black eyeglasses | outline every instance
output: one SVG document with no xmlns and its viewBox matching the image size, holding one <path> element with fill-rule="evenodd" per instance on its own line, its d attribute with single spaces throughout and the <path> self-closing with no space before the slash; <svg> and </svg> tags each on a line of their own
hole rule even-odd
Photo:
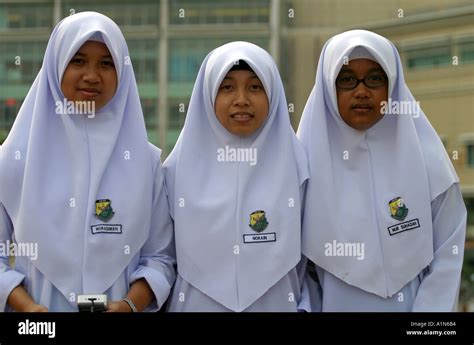
<svg viewBox="0 0 474 345">
<path fill-rule="evenodd" d="M 387 77 L 379 74 L 369 75 L 362 79 L 358 79 L 353 76 L 344 76 L 336 78 L 336 87 L 340 89 L 349 90 L 354 89 L 358 86 L 360 82 L 364 82 L 362 83 L 369 88 L 377 88 L 386 85 L 387 81 Z"/>
</svg>

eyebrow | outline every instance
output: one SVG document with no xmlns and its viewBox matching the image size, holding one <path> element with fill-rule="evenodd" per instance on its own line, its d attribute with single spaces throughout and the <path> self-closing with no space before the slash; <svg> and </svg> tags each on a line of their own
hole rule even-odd
<svg viewBox="0 0 474 345">
<path fill-rule="evenodd" d="M 88 55 L 80 52 L 77 52 L 73 55 L 76 56 L 86 56 Z M 100 57 L 102 58 L 111 58 L 113 57 L 109 54 L 108 55 L 104 55 Z"/>
<path fill-rule="evenodd" d="M 380 67 L 373 67 L 368 70 L 367 73 L 376 72 L 381 72 L 385 73 L 385 71 Z M 354 72 L 354 70 L 353 69 L 349 67 L 343 66 L 340 71 L 339 73 L 348 72 Z"/>
</svg>

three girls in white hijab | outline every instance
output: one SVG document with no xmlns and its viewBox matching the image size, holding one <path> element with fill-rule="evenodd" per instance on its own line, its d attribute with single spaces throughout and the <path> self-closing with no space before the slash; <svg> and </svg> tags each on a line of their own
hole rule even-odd
<svg viewBox="0 0 474 345">
<path fill-rule="evenodd" d="M 49 40 L 42 67 L 24 101 L 12 129 L 0 151 L 0 240 L 7 248 L 11 242 L 18 249 L 15 254 L 15 267 L 9 267 L 8 253 L 2 252 L 0 259 L 0 310 L 33 311 L 77 311 L 77 299 L 80 294 L 107 294 L 109 311 L 151 311 L 159 309 L 165 302 L 175 279 L 175 259 L 172 224 L 163 185 L 164 180 L 159 149 L 148 143 L 146 130 L 134 74 L 126 42 L 118 26 L 109 18 L 94 12 L 82 12 L 64 19 L 56 26 Z"/>
<path fill-rule="evenodd" d="M 267 52 L 254 44 L 243 42 L 232 42 L 217 48 L 209 53 L 202 64 L 194 86 L 184 126 L 175 147 L 164 164 L 166 185 L 169 193 L 170 210 L 174 220 L 178 275 L 168 306 L 169 311 L 310 311 L 309 293 L 305 271 L 306 259 L 301 257 L 301 223 L 304 186 L 309 174 L 306 156 L 291 126 L 283 86 L 276 64 Z"/>
<path fill-rule="evenodd" d="M 315 263 L 322 290 L 322 311 L 456 311 L 463 257 L 466 226 L 466 212 L 459 186 L 459 180 L 440 139 L 405 83 L 400 57 L 394 45 L 382 36 L 363 30 L 353 30 L 332 37 L 323 48 L 318 66 L 315 85 L 305 107 L 297 134 L 309 158 L 309 178 L 307 186 L 303 224 L 302 246 L 303 254 Z"/>
<path fill-rule="evenodd" d="M 165 166 L 166 182 L 175 225 L 178 275 L 169 305 L 170 311 L 311 311 L 309 281 L 306 276 L 306 261 L 301 252 L 315 262 L 323 293 L 322 311 L 446 311 L 456 309 L 465 233 L 466 213 L 455 172 L 438 137 L 421 109 L 415 105 L 409 114 L 399 114 L 385 105 L 415 101 L 405 83 L 399 54 L 389 40 L 368 31 L 353 30 L 331 38 L 323 49 L 314 86 L 297 133 L 309 158 L 309 172 L 306 157 L 291 128 L 281 80 L 273 60 L 265 51 L 247 42 L 232 42 L 211 52 L 203 62 L 192 95 L 185 126 Z M 82 293 L 106 293 L 112 301 L 111 311 L 131 310 L 130 301 L 141 310 L 156 310 L 165 302 L 174 280 L 174 250 L 172 230 L 162 186 L 163 178 L 157 149 L 146 142 L 146 134 L 132 67 L 127 63 L 128 49 L 119 28 L 107 18 L 95 13 L 82 13 L 63 20 L 55 29 L 48 44 L 44 64 L 24 102 L 11 133 L 0 150 L 0 234 L 2 241 L 37 246 L 37 257 L 17 256 L 15 269 L 9 268 L 7 256 L 1 256 L 0 307 L 7 310 L 76 311 L 75 297 Z M 71 115 L 57 103 L 66 98 L 70 101 L 95 100 L 97 113 L 78 116 Z M 81 76 L 73 71 L 93 63 L 98 65 L 100 77 Z M 299 236 L 303 216 L 303 238 Z"/>
</svg>

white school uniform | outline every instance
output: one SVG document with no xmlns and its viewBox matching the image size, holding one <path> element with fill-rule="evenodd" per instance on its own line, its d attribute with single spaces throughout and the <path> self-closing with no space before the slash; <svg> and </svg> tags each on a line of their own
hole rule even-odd
<svg viewBox="0 0 474 345">
<path fill-rule="evenodd" d="M 307 102 L 298 131 L 298 136 L 309 156 L 310 174 L 305 203 L 303 226 L 303 253 L 316 264 L 323 292 L 322 311 L 450 311 L 456 308 L 462 263 L 466 225 L 466 211 L 459 188 L 457 176 L 441 141 L 405 84 L 400 58 L 394 45 L 383 37 L 365 30 L 353 30 L 334 36 L 324 46 L 318 66 L 315 85 Z M 365 131 L 354 130 L 343 121 L 338 111 L 335 80 L 346 58 L 369 58 L 379 63 L 388 77 L 388 94 L 392 104 L 408 102 L 413 106 L 408 113 L 398 114 L 394 108 L 372 127 Z M 363 255 L 355 256 L 349 249 L 363 247 Z"/>
<path fill-rule="evenodd" d="M 77 296 L 81 294 L 107 294 L 109 301 L 119 300 L 125 297 L 131 283 L 140 278 L 145 278 L 154 293 L 155 300 L 149 309 L 155 310 L 161 307 L 167 298 L 174 280 L 174 247 L 172 225 L 163 184 L 164 179 L 160 159 L 160 150 L 147 142 L 147 136 L 136 83 L 125 40 L 118 26 L 108 18 L 95 12 L 82 12 L 64 19 L 55 28 L 48 43 L 42 67 L 25 99 L 10 133 L 0 151 L 0 244 L 12 240 L 20 244 L 37 244 L 37 257 L 17 255 L 14 268 L 9 267 L 6 255 L 0 256 L 0 309 L 5 310 L 8 294 L 21 282 L 36 302 L 45 306 L 51 311 L 77 311 Z M 105 43 L 111 53 L 117 73 L 117 89 L 113 98 L 101 109 L 92 114 L 58 113 L 58 102 L 63 103 L 64 97 L 60 87 L 63 73 L 75 52 L 88 40 L 97 40 Z M 99 206 L 105 206 L 111 218 L 101 216 Z"/>
<path fill-rule="evenodd" d="M 198 74 L 191 98 L 185 124 L 174 149 L 164 164 L 166 185 L 169 193 L 170 209 L 174 220 L 178 270 L 178 276 L 169 304 L 169 311 L 287 311 L 308 310 L 305 272 L 306 262 L 301 260 L 300 227 L 302 211 L 301 202 L 307 177 L 307 160 L 290 124 L 282 82 L 274 61 L 266 51 L 248 42 L 232 42 L 213 50 L 205 59 Z M 261 80 L 269 101 L 269 113 L 265 122 L 257 132 L 247 137 L 234 136 L 219 123 L 214 111 L 214 104 L 219 85 L 234 63 L 240 60 L 244 60 Z M 219 158 L 219 153 L 254 149 L 257 164 L 229 156 Z M 260 229 L 252 228 L 251 214 L 259 210 L 260 220 L 267 224 Z"/>
</svg>

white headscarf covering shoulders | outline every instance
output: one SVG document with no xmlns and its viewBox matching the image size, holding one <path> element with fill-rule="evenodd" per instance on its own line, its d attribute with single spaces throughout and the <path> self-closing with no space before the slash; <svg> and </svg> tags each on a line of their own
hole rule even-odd
<svg viewBox="0 0 474 345">
<path fill-rule="evenodd" d="M 38 259 L 32 263 L 68 300 L 79 293 L 101 293 L 107 290 L 121 274 L 148 237 L 152 204 L 153 160 L 147 136 L 136 83 L 126 42 L 118 26 L 110 18 L 94 12 L 83 12 L 67 17 L 57 24 L 49 39 L 42 67 L 24 101 L 11 131 L 2 148 L 0 166 L 0 202 L 4 205 L 12 220 L 16 241 L 38 243 Z M 60 83 L 70 59 L 88 39 L 105 42 L 112 56 L 116 68 L 118 84 L 115 95 L 95 116 L 56 113 L 56 102 L 65 102 Z M 110 199 L 114 216 L 107 223 L 95 217 L 95 202 L 100 199 Z M 122 233 L 93 233 L 92 226 L 101 224 L 121 226 Z"/>
<path fill-rule="evenodd" d="M 164 165 L 170 195 L 171 207 L 175 222 L 175 235 L 177 251 L 178 271 L 183 278 L 198 289 L 226 307 L 235 311 L 242 311 L 254 302 L 299 263 L 301 255 L 300 236 L 301 211 L 300 188 L 308 176 L 307 158 L 290 124 L 286 100 L 282 83 L 276 64 L 267 52 L 254 44 L 243 42 L 232 42 L 219 47 L 208 54 L 201 66 L 193 90 L 185 123 L 177 143 Z M 269 101 L 269 113 L 265 123 L 256 133 L 247 137 L 234 136 L 219 123 L 214 111 L 214 103 L 220 83 L 235 62 L 240 60 L 246 61 L 262 82 Z M 249 226 L 250 213 L 263 209 L 269 224 L 263 233 L 275 233 L 276 241 L 263 243 L 244 243 L 244 235 L 257 235 Z M 218 162 L 216 150 L 226 148 L 256 149 L 258 162 L 253 166 L 246 162 Z"/>
<path fill-rule="evenodd" d="M 388 76 L 388 94 L 392 101 L 417 103 L 405 83 L 400 57 L 394 45 L 382 36 L 363 30 L 352 30 L 332 37 L 323 47 L 316 75 L 316 82 L 304 110 L 297 134 L 307 153 L 310 163 L 310 177 L 307 188 L 303 226 L 303 253 L 322 268 L 350 284 L 383 297 L 390 297 L 417 275 L 433 259 L 433 239 L 430 203 L 453 184 L 459 181 L 441 141 L 421 109 L 417 106 L 408 114 L 387 114 L 376 124 L 366 131 L 356 131 L 343 121 L 338 110 L 335 80 L 344 62 L 350 60 L 354 50 L 354 58 L 367 58 L 378 61 Z M 408 209 L 406 221 L 418 220 L 420 227 L 390 236 L 388 228 L 402 222 L 391 217 L 389 202 L 400 196 Z M 339 244 L 343 245 L 353 243 L 365 244 L 365 258 L 360 260 L 353 256 L 330 256 L 331 252 L 325 250 Z"/>
</svg>

